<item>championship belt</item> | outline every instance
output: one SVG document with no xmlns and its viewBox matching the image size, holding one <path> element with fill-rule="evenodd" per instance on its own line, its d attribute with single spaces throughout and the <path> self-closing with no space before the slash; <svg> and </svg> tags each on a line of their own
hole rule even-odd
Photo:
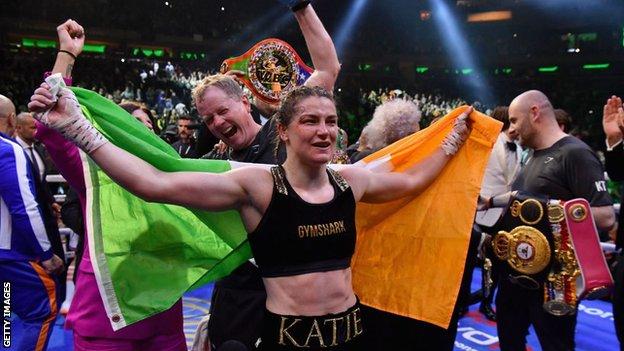
<svg viewBox="0 0 624 351">
<path fill-rule="evenodd" d="M 509 198 L 507 210 L 495 226 L 495 234 L 492 240 L 492 248 L 495 258 L 493 263 L 501 266 L 500 271 L 508 274 L 510 280 L 525 288 L 534 290 L 539 288 L 541 283 L 545 281 L 549 271 L 554 254 L 552 233 L 548 224 L 547 207 L 547 200 L 533 196 L 529 196 L 521 193 L 516 193 Z"/>
<path fill-rule="evenodd" d="M 310 76 L 314 70 L 306 65 L 294 49 L 287 43 L 279 39 L 269 38 L 259 42 L 241 56 L 227 59 L 223 62 L 220 69 L 221 74 L 231 70 L 238 70 L 245 73 L 242 77 L 238 77 L 255 96 L 268 103 L 277 103 L 290 91 L 296 87 L 302 85 Z"/>
<path fill-rule="evenodd" d="M 578 301 L 583 298 L 593 299 L 607 295 L 613 286 L 613 280 L 604 257 L 589 203 L 584 199 L 575 199 L 566 202 L 554 200 L 549 201 L 549 219 L 555 240 L 555 259 L 557 263 L 549 273 L 547 281 L 544 285 L 544 309 L 552 314 L 560 316 L 575 313 Z"/>
<path fill-rule="evenodd" d="M 492 250 L 495 257 L 492 263 L 500 265 L 500 271 L 507 274 L 510 280 L 525 288 L 537 289 L 543 284 L 544 294 L 544 309 L 551 314 L 559 316 L 575 313 L 579 299 L 591 299 L 601 297 L 609 293 L 613 286 L 613 280 L 604 257 L 589 203 L 583 199 L 575 199 L 567 201 L 543 199 L 516 192 L 493 198 L 494 208 L 477 215 L 476 223 L 497 233 L 492 239 Z"/>
</svg>

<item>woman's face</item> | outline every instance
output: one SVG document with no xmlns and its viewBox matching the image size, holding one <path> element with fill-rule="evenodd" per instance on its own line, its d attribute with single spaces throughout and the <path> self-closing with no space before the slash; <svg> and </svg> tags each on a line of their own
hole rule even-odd
<svg viewBox="0 0 624 351">
<path fill-rule="evenodd" d="M 303 99 L 295 106 L 295 113 L 288 125 L 280 128 L 280 137 L 286 144 L 288 154 L 295 153 L 300 160 L 321 164 L 326 164 L 331 160 L 334 153 L 336 140 L 338 131 L 338 118 L 335 106 L 332 100 L 324 97 L 311 96 Z"/>
</svg>

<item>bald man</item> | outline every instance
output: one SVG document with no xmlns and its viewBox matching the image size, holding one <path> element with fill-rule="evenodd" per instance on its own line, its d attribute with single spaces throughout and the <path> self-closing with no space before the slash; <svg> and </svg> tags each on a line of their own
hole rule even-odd
<svg viewBox="0 0 624 351">
<path fill-rule="evenodd" d="M 15 126 L 15 117 L 16 110 L 14 105 L 12 101 L 3 95 L 0 95 L 0 130 L 8 136 L 12 136 L 14 132 Z"/>
<path fill-rule="evenodd" d="M 540 91 L 532 90 L 524 93 L 515 98 L 509 107 L 510 133 L 518 134 L 520 144 L 524 147 L 534 149 L 534 154 L 523 167 L 512 185 L 512 190 L 519 190 L 535 194 L 541 194 L 553 199 L 569 200 L 576 198 L 585 198 L 590 202 L 595 221 L 599 229 L 608 230 L 614 225 L 614 214 L 611 200 L 606 188 L 602 165 L 595 153 L 588 146 L 578 139 L 567 134 L 560 129 L 556 119 L 553 107 L 548 98 Z M 513 283 L 507 277 L 499 276 L 500 289 L 496 299 L 497 313 L 497 328 L 501 350 L 525 350 L 526 337 L 530 325 L 533 324 L 543 350 L 574 350 L 574 334 L 577 315 L 555 316 L 546 312 L 543 308 L 543 286 L 535 290 L 529 290 Z"/>
<path fill-rule="evenodd" d="M 15 125 L 15 108 L 12 102 L 0 94 L 0 280 L 5 290 L 11 294 L 11 311 L 18 316 L 19 320 L 10 320 L 4 321 L 22 325 L 20 333 L 15 335 L 13 340 L 5 341 L 4 346 L 17 350 L 45 350 L 58 312 L 58 281 L 56 276 L 63 268 L 62 258 L 54 254 L 41 209 L 37 203 L 34 189 L 35 179 L 24 149 L 6 134 L 12 133 Z"/>
<path fill-rule="evenodd" d="M 35 168 L 38 172 L 37 177 L 41 180 L 43 179 L 45 171 L 45 166 L 42 155 L 35 148 L 35 141 L 36 126 L 35 121 L 31 114 L 26 112 L 22 112 L 16 116 L 15 140 L 25 149 L 31 161 L 36 166 Z"/>
</svg>

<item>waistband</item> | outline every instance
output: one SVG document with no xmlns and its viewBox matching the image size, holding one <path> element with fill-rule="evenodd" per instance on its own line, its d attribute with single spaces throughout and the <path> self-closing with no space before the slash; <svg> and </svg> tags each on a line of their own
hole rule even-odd
<svg viewBox="0 0 624 351">
<path fill-rule="evenodd" d="M 319 316 L 296 316 L 275 314 L 265 309 L 265 322 L 263 326 L 262 343 L 280 348 L 291 349 L 302 349 L 333 348 L 352 343 L 356 340 L 359 340 L 364 331 L 360 301 L 356 298 L 356 303 L 344 312 Z"/>
</svg>

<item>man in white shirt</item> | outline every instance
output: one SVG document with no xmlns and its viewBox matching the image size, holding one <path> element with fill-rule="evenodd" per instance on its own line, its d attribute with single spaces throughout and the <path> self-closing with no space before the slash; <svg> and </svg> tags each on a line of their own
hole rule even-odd
<svg viewBox="0 0 624 351">
<path fill-rule="evenodd" d="M 503 123 L 503 129 L 493 147 L 488 164 L 485 171 L 480 194 L 482 198 L 488 198 L 511 191 L 511 186 L 520 168 L 522 150 L 516 141 L 517 137 L 517 133 L 509 131 L 509 125 L 508 106 L 500 106 L 495 108 L 491 115 L 491 117 Z M 494 290 L 497 284 L 498 273 L 493 271 L 491 275 L 492 281 L 490 289 L 485 289 L 485 274 L 482 280 L 482 292 L 489 292 L 483 299 L 480 305 L 479 310 L 488 320 L 495 321 L 497 316 L 491 306 L 493 300 Z"/>
<path fill-rule="evenodd" d="M 494 109 L 492 113 L 492 117 L 503 122 L 503 129 L 494 145 L 483 179 L 481 191 L 481 196 L 487 198 L 510 191 L 512 183 L 520 167 L 520 162 L 522 150 L 516 141 L 517 135 L 514 131 L 513 135 L 509 130 L 509 123 L 508 108 L 505 106 L 501 106 Z"/>
</svg>

